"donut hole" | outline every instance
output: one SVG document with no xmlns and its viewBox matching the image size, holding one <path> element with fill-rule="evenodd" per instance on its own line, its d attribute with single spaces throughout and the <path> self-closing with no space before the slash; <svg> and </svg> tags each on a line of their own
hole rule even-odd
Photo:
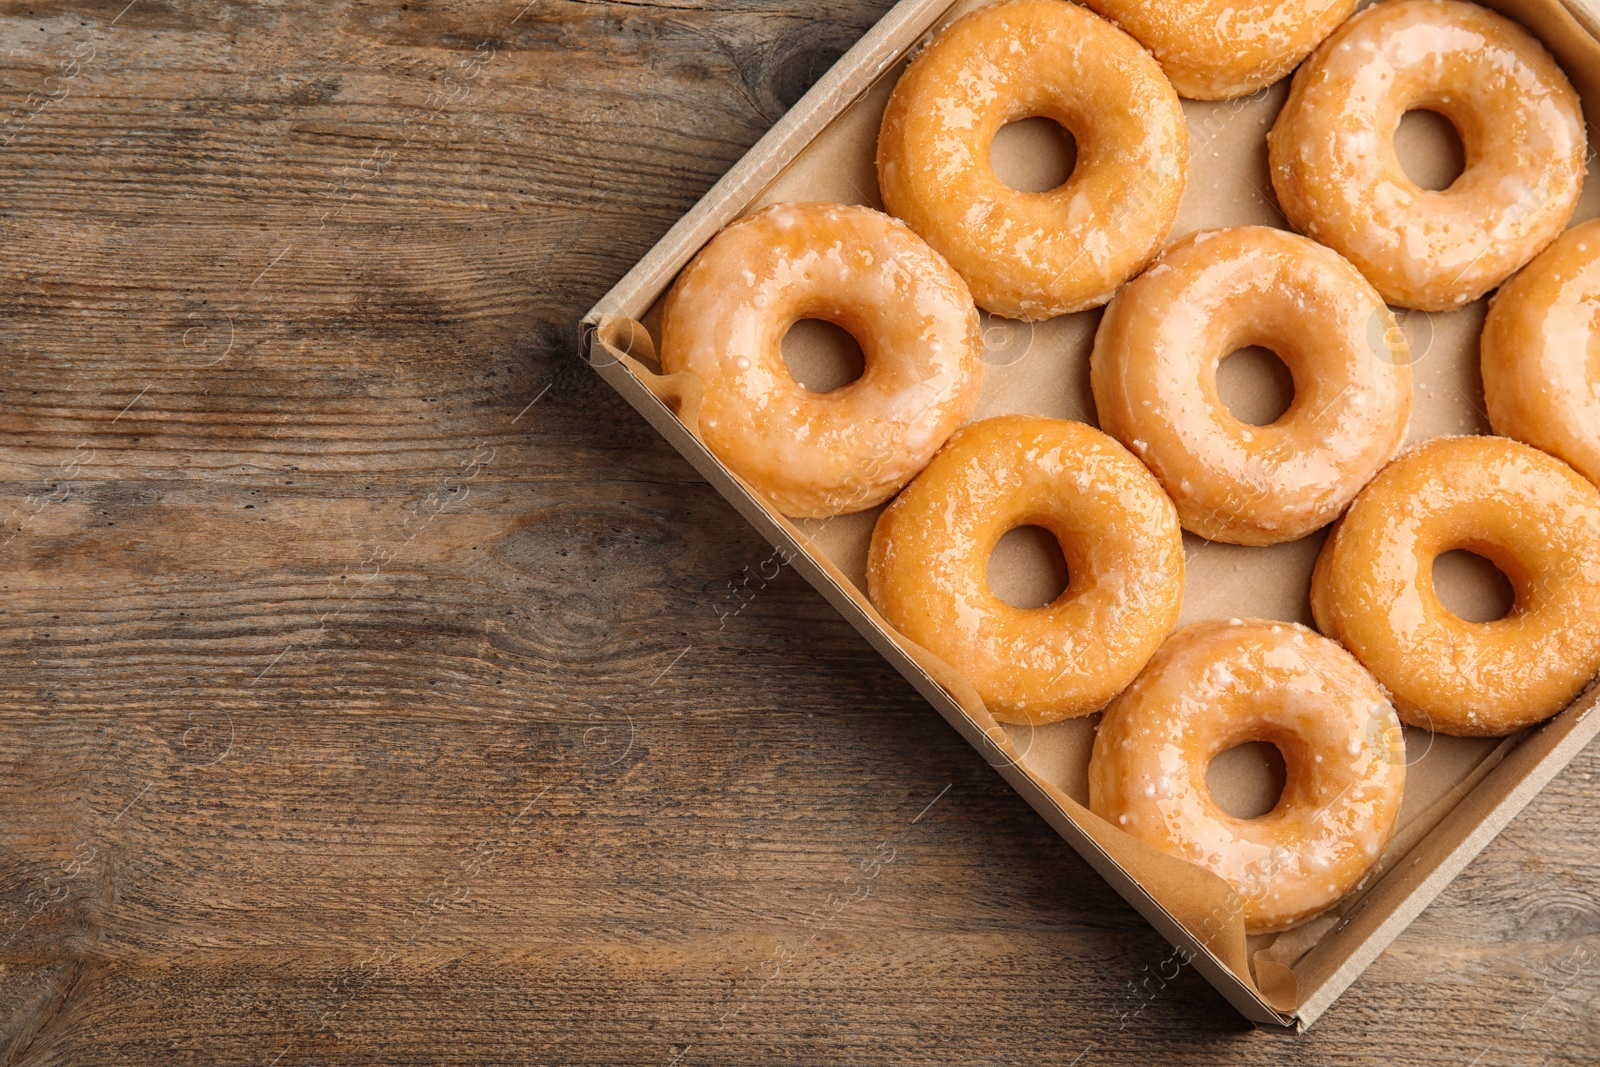
<svg viewBox="0 0 1600 1067">
<path fill-rule="evenodd" d="M 865 370 L 865 358 L 859 343 L 846 329 L 825 320 L 809 318 L 796 321 L 781 341 L 781 353 L 791 376 L 802 388 L 814 393 L 827 393 L 848 386 L 861 378 Z"/>
<path fill-rule="evenodd" d="M 1445 610 L 1465 621 L 1480 623 L 1490 622 L 1504 618 L 1512 612 L 1516 601 L 1514 586 L 1505 573 L 1491 559 L 1466 549 L 1457 549 L 1440 554 L 1433 562 L 1433 584 L 1436 595 Z"/>
<path fill-rule="evenodd" d="M 1255 819 L 1270 813 L 1281 798 L 1287 779 L 1286 764 L 1282 753 L 1276 745 L 1267 741 L 1249 741 L 1223 751 L 1214 758 L 1207 768 L 1206 785 L 1217 805 L 1230 816 L 1241 819 Z"/>
<path fill-rule="evenodd" d="M 1056 601 L 1066 590 L 1070 581 L 1068 566 L 1057 537 L 1050 531 L 1039 526 L 1025 525 L 1012 529 L 1000 538 L 990 556 L 987 568 L 987 578 L 991 591 L 998 599 L 1014 608 L 1026 610 L 1044 607 Z"/>
<path fill-rule="evenodd" d="M 1280 357 L 1267 347 L 1249 346 L 1235 351 L 1223 358 L 1217 367 L 1216 384 L 1219 399 L 1235 419 L 1252 426 L 1269 426 L 1283 416 L 1293 402 L 1295 390 L 1292 374 Z"/>
<path fill-rule="evenodd" d="M 1398 124 L 1394 137 L 1394 149 L 1402 170 L 1410 181 L 1424 190 L 1441 191 L 1450 187 L 1465 171 L 1465 148 L 1458 129 L 1450 119 L 1440 112 L 1424 108 L 1415 108 L 1405 113 Z"/>
<path fill-rule="evenodd" d="M 997 133 L 990 145 L 990 162 L 996 177 L 1008 187 L 1019 192 L 1038 193 L 1051 191 L 1065 184 L 1073 174 L 1077 159 L 1077 144 L 1071 132 L 1054 120 L 1043 117 L 1029 117 L 1006 124 Z"/>
</svg>

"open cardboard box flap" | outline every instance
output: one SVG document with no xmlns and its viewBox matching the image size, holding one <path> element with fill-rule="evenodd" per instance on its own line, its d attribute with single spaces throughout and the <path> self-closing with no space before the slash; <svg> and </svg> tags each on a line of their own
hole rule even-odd
<svg viewBox="0 0 1600 1067">
<path fill-rule="evenodd" d="M 661 300 L 681 267 L 724 225 L 767 204 L 785 200 L 818 200 L 879 206 L 874 165 L 877 124 L 900 65 L 921 40 L 983 0 L 902 0 L 585 316 L 589 361 L 948 719 L 1066 839 L 1247 1017 L 1264 1024 L 1309 1026 L 1534 794 L 1600 730 L 1594 689 L 1544 725 L 1509 739 L 1458 739 L 1407 728 L 1408 782 L 1399 831 L 1374 872 L 1334 910 L 1291 932 L 1247 938 L 1232 893 L 1216 875 L 1141 843 L 1087 810 L 1086 770 L 1095 717 L 1035 728 L 999 725 L 958 672 L 894 631 L 863 596 L 866 547 L 878 510 L 827 520 L 790 520 L 776 513 L 707 450 L 697 437 L 701 384 L 692 374 L 659 375 L 652 336 Z M 1287 92 L 1285 83 L 1235 102 L 1183 102 L 1191 136 L 1189 181 L 1172 239 L 1195 229 L 1252 224 L 1286 226 L 1270 197 L 1263 139 Z M 985 317 L 988 364 L 976 418 L 1016 411 L 1095 422 L 1086 361 L 1100 313 L 1094 310 L 1032 325 Z M 1306 596 L 1322 534 L 1264 549 L 1215 544 L 1187 535 L 1183 622 L 1246 615 L 1310 623 Z M 1407 313 L 1401 321 L 1413 345 L 1416 392 L 1409 441 L 1450 433 L 1489 432 L 1476 364 L 1483 301 L 1448 314 Z M 1488 5 L 1518 20 L 1551 48 L 1579 89 L 1590 115 L 1600 115 L 1600 16 L 1556 0 L 1499 0 Z M 1425 127 L 1401 133 L 1402 154 L 1447 181 L 1453 147 L 1447 131 Z M 1045 131 L 1023 127 L 1005 144 L 1016 174 L 1055 154 Z M 1600 214 L 1600 187 L 1592 168 L 1574 222 Z M 1245 781 L 1238 799 L 1260 804 Z M 826 362 L 832 352 L 796 353 Z M 1277 387 L 1258 380 L 1257 394 Z M 1452 576 L 1437 576 L 1446 594 Z"/>
</svg>

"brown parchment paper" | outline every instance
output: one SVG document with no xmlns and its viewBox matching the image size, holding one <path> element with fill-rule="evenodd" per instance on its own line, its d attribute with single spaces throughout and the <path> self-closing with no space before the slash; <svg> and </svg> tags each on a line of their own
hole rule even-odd
<svg viewBox="0 0 1600 1067">
<path fill-rule="evenodd" d="M 1209 872 L 1140 843 L 1087 810 L 1087 768 L 1097 715 L 1039 728 L 997 724 L 960 673 L 895 632 L 864 597 L 867 544 L 880 509 L 827 520 L 790 520 L 767 508 L 768 515 L 818 566 L 1030 779 L 1200 943 L 1269 1006 L 1287 1015 L 1296 1009 L 1309 979 L 1313 989 L 1359 953 L 1334 937 L 1387 879 L 1517 748 L 1523 736 L 1501 739 L 1453 738 L 1407 727 L 1408 785 L 1396 837 L 1369 877 L 1332 911 L 1292 931 L 1247 938 L 1227 885 Z M 1288 91 L 1286 81 L 1244 99 L 1214 103 L 1183 101 L 1191 135 L 1188 185 L 1170 240 L 1197 229 L 1242 225 L 1288 226 L 1271 193 L 1264 139 Z M 1100 315 L 1098 309 L 1031 325 L 985 316 L 986 365 L 983 391 L 974 420 L 1014 411 L 1097 423 L 1088 382 L 1088 356 Z M 1311 569 L 1325 534 L 1320 532 L 1297 542 L 1264 548 L 1223 545 L 1187 535 L 1184 605 L 1179 625 L 1208 618 L 1251 616 L 1312 624 L 1307 600 Z M 818 200 L 880 207 L 874 165 L 877 124 L 903 61 L 883 64 L 883 71 L 736 212 L 741 215 L 784 200 Z M 1486 301 L 1450 313 L 1396 312 L 1413 348 L 1415 392 L 1408 444 L 1446 433 L 1488 433 L 1476 349 Z M 597 317 L 594 342 L 665 404 L 697 439 L 701 385 L 692 374 L 660 375 L 652 339 L 669 278 L 664 279 L 647 311 Z M 1558 0 L 1498 0 L 1487 5 L 1517 19 L 1550 47 L 1580 90 L 1588 116 L 1600 115 L 1600 43 L 1583 27 L 1600 21 L 1585 11 L 1582 22 Z M 1054 134 L 1034 122 L 1008 129 L 995 145 L 996 164 L 1008 178 L 1039 183 L 1064 166 Z M 1405 124 L 1398 137 L 1402 156 L 1425 180 L 1447 181 L 1460 150 L 1442 121 Z M 1226 799 L 1264 809 L 1274 796 L 1267 771 L 1232 760 L 1233 780 L 1213 782 Z M 1040 567 L 1023 547 L 990 567 L 995 580 L 1025 589 Z M 1285 401 L 1282 382 L 1260 374 L 1234 385 L 1247 408 Z M 1590 171 L 1572 224 L 1600 215 L 1600 189 L 1594 157 L 1600 132 L 1590 120 Z M 792 359 L 824 366 L 845 358 L 823 339 L 790 353 Z M 1461 574 L 1439 573 L 1441 592 L 1471 602 L 1485 592 Z M 935 29 L 986 1 L 963 0 L 938 15 Z M 1542 729 L 1570 730 L 1561 719 L 1584 713 L 1576 707 Z M 1495 794 L 1514 792 L 1514 781 Z"/>
</svg>

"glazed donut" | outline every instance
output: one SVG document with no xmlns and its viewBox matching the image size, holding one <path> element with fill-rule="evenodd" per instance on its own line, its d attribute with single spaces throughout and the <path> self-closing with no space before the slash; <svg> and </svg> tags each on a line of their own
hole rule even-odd
<svg viewBox="0 0 1600 1067">
<path fill-rule="evenodd" d="M 879 130 L 877 165 L 883 203 L 951 261 L 968 283 L 979 306 L 998 315 L 1035 321 L 1100 305 L 1159 250 L 1174 220 L 1186 180 L 1187 128 L 1176 94 L 1153 59 L 1135 41 L 1102 18 L 1063 0 L 1010 0 L 974 11 L 946 28 L 912 61 L 893 91 Z M 1077 141 L 1077 164 L 1068 182 L 1049 192 L 1017 192 L 998 179 L 990 163 L 990 144 L 1003 125 L 1029 117 L 1048 117 L 1069 130 Z"/>
<path fill-rule="evenodd" d="M 1296 228 L 1339 251 L 1358 267 L 1391 304 L 1435 312 L 1467 304 L 1502 282 L 1560 233 L 1574 209 L 1583 179 L 1586 135 L 1579 99 L 1559 67 L 1540 43 L 1514 22 L 1483 8 L 1456 0 L 1387 0 L 1369 7 L 1340 26 L 1301 68 L 1268 139 L 1273 187 L 1287 217 Z M 1465 170 L 1445 191 L 1423 190 L 1404 175 L 1392 141 L 1402 115 L 1416 108 L 1438 111 L 1454 123 L 1465 149 Z"/>
<path fill-rule="evenodd" d="M 1404 438 L 1412 398 L 1407 341 L 1381 298 L 1347 261 L 1304 237 L 1263 226 L 1193 233 L 1168 248 L 1152 268 L 1123 288 L 1101 318 L 1091 358 L 1091 384 L 1101 427 L 1145 461 L 1175 501 L 1184 528 L 1210 540 L 1260 546 L 1299 538 L 1330 522 L 1396 451 Z M 1220 361 L 1248 345 L 1262 345 L 1277 353 L 1292 372 L 1296 391 L 1290 407 L 1271 425 L 1251 426 L 1234 417 L 1218 396 L 1216 378 Z"/>
<path fill-rule="evenodd" d="M 1600 219 L 1569 229 L 1499 291 L 1491 301 L 1480 345 L 1483 384 L 1490 422 L 1496 432 L 1544 449 L 1567 462 L 1592 482 L 1600 486 Z"/>
<path fill-rule="evenodd" d="M 1109 437 L 1079 422 L 1008 414 L 965 426 L 879 518 L 871 539 L 867 575 L 869 597 L 891 625 L 965 675 L 1000 722 L 1042 724 L 1097 711 L 1135 676 L 1176 621 L 1181 602 L 1183 561 L 1181 534 L 1172 504 L 1146 469 Z M 1068 564 L 1069 583 L 1055 602 L 1035 609 L 1015 609 L 992 593 L 986 576 L 990 554 L 1004 533 L 1029 524 L 1053 532 Z"/>
<path fill-rule="evenodd" d="M 1143 0 L 1084 0 L 1085 4 L 1116 23 L 1152 52 L 1180 95 L 1197 100 L 1221 100 L 1245 95 L 1272 84 L 1289 73 L 1311 50 L 1354 10 L 1357 0 L 1181 0 L 1158 4 Z"/>
<path fill-rule="evenodd" d="M 1495 736 L 1508 734 L 1552 716 L 1576 698 L 1600 668 L 1600 492 L 1565 464 L 1526 445 L 1498 436 L 1434 438 L 1400 456 L 1361 493 L 1325 543 L 1312 576 L 1311 605 L 1319 629 L 1342 642 L 1392 694 L 1402 719 L 1411 724 L 1452 735 Z M 1460 548 L 1488 558 L 1507 576 L 1515 592 L 1515 605 L 1504 619 L 1483 623 L 1466 621 L 1444 609 L 1433 587 L 1432 568 L 1437 555 Z"/>
<path fill-rule="evenodd" d="M 705 386 L 698 427 L 706 446 L 785 515 L 821 517 L 868 509 L 886 500 L 915 475 L 971 412 L 980 394 L 982 362 L 978 315 L 964 283 L 945 261 L 900 221 L 868 208 L 830 204 L 775 204 L 720 231 L 682 273 L 664 302 L 660 362 L 665 373 L 693 372 Z M 781 341 L 794 322 L 808 318 L 828 320 L 851 332 L 862 348 L 866 369 L 858 381 L 826 393 L 813 393 L 795 382 L 781 354 Z"/>
<path fill-rule="evenodd" d="M 1403 734 L 1394 710 L 1375 680 L 1340 646 L 1299 625 L 1238 619 L 1196 623 L 1171 636 L 1132 685 L 1108 707 L 1098 729 L 1088 770 L 1091 811 L 1152 846 L 1195 863 L 1222 877 L 1240 898 L 1247 934 L 1288 929 L 1329 908 L 1360 882 L 1392 838 L 1401 804 L 1406 769 Z M 1250 741 L 1271 742 L 1284 756 L 1286 783 L 1275 808 L 1259 818 L 1238 818 L 1225 812 L 1212 797 L 1205 775 L 1213 759 L 1224 751 Z"/>
</svg>

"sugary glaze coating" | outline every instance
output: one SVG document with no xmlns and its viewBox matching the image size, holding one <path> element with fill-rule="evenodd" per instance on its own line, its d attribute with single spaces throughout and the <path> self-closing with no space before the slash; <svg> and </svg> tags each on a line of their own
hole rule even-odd
<svg viewBox="0 0 1600 1067">
<path fill-rule="evenodd" d="M 917 473 L 973 410 L 980 392 L 982 363 L 978 315 L 965 284 L 944 260 L 900 221 L 868 208 L 814 203 L 776 204 L 726 227 L 699 253 L 674 284 L 663 308 L 661 362 L 665 373 L 692 371 L 705 386 L 698 427 L 708 448 L 787 516 L 821 517 L 863 510 L 885 501 Z M 831 321 L 854 335 L 863 352 L 866 370 L 857 381 L 826 393 L 810 392 L 794 380 L 781 354 L 781 341 L 794 322 L 809 318 Z"/>
<path fill-rule="evenodd" d="M 1544 720 L 1571 703 L 1600 669 L 1600 492 L 1565 464 L 1533 448 L 1500 436 L 1434 438 L 1396 458 L 1359 496 L 1325 543 L 1312 577 L 1311 604 L 1318 628 L 1342 642 L 1392 694 L 1402 718 L 1414 725 L 1453 735 L 1500 736 Z M 1515 592 L 1515 605 L 1505 618 L 1489 622 L 1469 622 L 1444 609 L 1432 584 L 1435 557 L 1462 548 L 1489 559 L 1507 576 Z"/>
<path fill-rule="evenodd" d="M 1033 321 L 1101 305 L 1158 251 L 1175 218 L 1187 172 L 1187 128 L 1177 96 L 1153 59 L 1137 42 L 1100 17 L 1063 0 L 1011 0 L 972 12 L 943 30 L 910 64 L 893 91 L 879 130 L 877 164 L 883 203 L 944 254 L 967 281 L 979 306 L 999 315 Z M 1029 117 L 1050 117 L 1072 133 L 1077 143 L 1077 164 L 1067 183 L 1047 192 L 1019 192 L 1002 183 L 990 164 L 990 144 L 1003 125 Z"/>
<path fill-rule="evenodd" d="M 1195 100 L 1223 100 L 1251 93 L 1284 77 L 1356 8 L 1356 0 L 1166 0 L 1157 4 L 1146 0 L 1084 0 L 1084 4 L 1117 23 L 1152 52 L 1180 95 Z"/>
<path fill-rule="evenodd" d="M 1172 504 L 1146 469 L 1111 438 L 1080 422 L 1008 414 L 960 429 L 922 474 L 880 515 L 871 540 L 867 576 L 869 597 L 891 625 L 966 676 L 1000 722 L 1042 724 L 1097 711 L 1134 677 L 1176 621 L 1181 603 L 1183 563 L 1181 533 Z M 1022 610 L 1000 600 L 990 589 L 986 571 L 992 551 L 1004 533 L 1029 524 L 1053 532 L 1068 564 L 1069 584 L 1054 603 Z"/>
<path fill-rule="evenodd" d="M 1569 463 L 1589 480 L 1600 486 L 1600 219 L 1571 228 L 1496 293 L 1491 302 L 1481 341 L 1481 366 L 1489 419 L 1496 432 L 1534 445 Z"/>
<path fill-rule="evenodd" d="M 1091 358 L 1091 380 L 1100 426 L 1143 459 L 1173 498 L 1185 528 L 1208 539 L 1260 546 L 1302 537 L 1333 520 L 1398 449 L 1404 437 L 1412 400 L 1409 348 L 1390 311 L 1354 267 L 1330 250 L 1298 235 L 1266 227 L 1243 227 L 1190 234 L 1167 249 L 1155 265 L 1120 291 L 1102 317 Z M 1292 373 L 1296 392 L 1289 408 L 1271 425 L 1253 426 L 1233 417 L 1217 393 L 1217 367 L 1230 353 L 1255 344 L 1275 351 Z"/>
<path fill-rule="evenodd" d="M 1450 0 L 1387 0 L 1369 7 L 1340 26 L 1296 73 L 1289 98 L 1268 137 L 1273 188 L 1294 227 L 1341 252 L 1359 268 L 1391 304 L 1427 310 L 1448 310 L 1476 299 L 1512 274 L 1559 234 L 1574 210 L 1583 179 L 1586 135 L 1579 99 L 1562 71 L 1540 43 L 1514 22 L 1476 5 Z M 1444 191 L 1423 190 L 1406 176 L 1395 153 L 1394 134 L 1404 113 L 1417 108 L 1440 112 L 1455 125 L 1465 150 L 1465 171 Z"/>
<path fill-rule="evenodd" d="M 1209 869 L 1229 883 L 1239 897 L 1248 933 L 1279 931 L 1314 917 L 1348 893 L 1372 867 L 1393 836 L 1405 782 L 1404 740 L 1398 718 L 1378 684 L 1345 650 L 1308 629 L 1294 624 L 1238 619 L 1196 623 L 1170 636 L 1135 682 L 1108 707 L 1098 729 L 1088 770 L 1091 810 L 1144 842 Z M 1286 769 L 1285 787 L 1273 810 L 1255 819 L 1231 816 L 1214 801 L 1205 777 L 1212 760 L 1224 751 L 1250 741 L 1269 741 L 1281 751 Z"/>
</svg>

